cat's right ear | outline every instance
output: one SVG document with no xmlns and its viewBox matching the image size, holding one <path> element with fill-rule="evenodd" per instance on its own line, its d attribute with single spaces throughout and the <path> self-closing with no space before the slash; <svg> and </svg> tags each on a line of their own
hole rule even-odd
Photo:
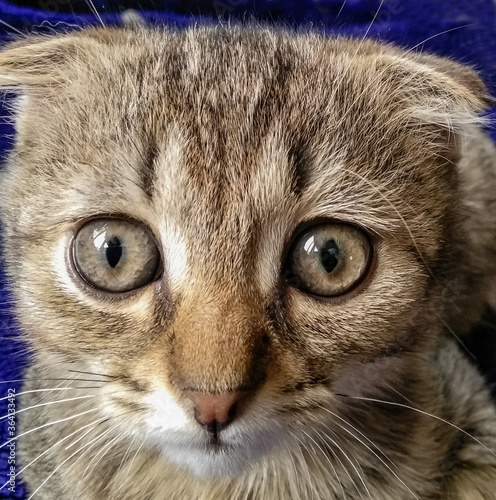
<svg viewBox="0 0 496 500">
<path fill-rule="evenodd" d="M 91 30 L 84 30 L 56 36 L 30 36 L 7 45 L 0 53 L 0 92 L 4 91 L 19 96 L 15 99 L 9 99 L 8 104 L 14 117 L 14 126 L 18 134 L 18 140 L 22 140 L 25 134 L 35 133 L 40 122 L 46 123 L 51 117 L 51 102 L 56 102 L 61 95 L 66 95 L 66 89 L 71 88 L 73 92 L 77 91 L 78 83 L 87 77 L 88 68 L 101 53 L 101 40 L 96 36 L 91 36 Z"/>
<path fill-rule="evenodd" d="M 76 33 L 59 36 L 36 36 L 17 41 L 10 44 L 0 52 L 0 89 L 36 95 L 54 92 L 63 83 L 65 70 L 68 66 L 72 66 L 80 60 L 95 41 L 88 37 L 82 37 Z"/>
</svg>

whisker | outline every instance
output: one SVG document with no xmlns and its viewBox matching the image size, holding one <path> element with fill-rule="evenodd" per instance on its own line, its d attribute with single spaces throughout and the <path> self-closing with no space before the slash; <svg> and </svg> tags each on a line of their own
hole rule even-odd
<svg viewBox="0 0 496 500">
<path fill-rule="evenodd" d="M 393 475 L 413 496 L 415 499 L 420 500 L 419 498 L 401 478 L 392 469 L 378 453 L 371 448 L 363 441 L 352 432 L 340 424 L 336 422 L 338 426 L 354 438 L 374 455 Z M 347 425 L 348 425 L 356 432 L 362 436 L 374 446 L 378 451 L 381 454 L 390 462 L 392 466 L 398 469 L 398 467 L 379 447 L 357 428 L 336 413 L 324 407 L 320 406 L 323 409 L 327 411 L 332 415 L 342 421 Z"/>
<path fill-rule="evenodd" d="M 471 352 L 462 340 L 440 315 L 436 315 L 441 321 L 445 327 L 455 339 L 457 342 L 474 361 L 477 361 L 477 357 Z"/>
<path fill-rule="evenodd" d="M 32 500 L 34 496 L 49 480 L 62 466 L 74 456 L 86 447 L 89 446 L 91 447 L 85 451 L 72 465 L 73 466 L 100 440 L 111 430 L 109 429 L 98 436 L 92 440 L 85 444 L 73 453 L 58 465 L 46 478 L 38 487 L 28 499 L 28 500 Z"/>
<path fill-rule="evenodd" d="M 319 496 L 313 483 L 313 479 L 312 478 L 309 467 L 303 455 L 301 460 L 303 464 L 306 464 L 305 470 L 307 478 L 307 484 L 311 487 L 314 499 L 315 495 Z M 316 467 L 319 467 L 313 455 L 316 453 L 314 449 L 310 450 L 306 444 L 294 433 L 292 433 L 293 437 L 299 442 L 301 446 L 308 454 L 314 462 Z M 339 482 L 339 478 L 336 474 L 336 477 Z"/>
<path fill-rule="evenodd" d="M 113 443 L 119 439 L 121 439 L 124 434 L 122 431 L 104 446 L 100 449 L 87 466 L 85 470 L 82 475 L 83 479 L 87 473 L 91 474 L 91 473 L 106 454 L 110 449 Z M 100 455 L 101 454 L 100 458 L 93 464 L 92 468 L 88 471 L 88 469 L 93 461 Z M 117 428 L 117 424 L 116 426 L 113 428 Z M 102 453 L 103 450 L 103 455 Z"/>
<path fill-rule="evenodd" d="M 385 388 L 387 388 L 391 391 L 397 394 L 400 398 L 413 407 L 414 407 L 416 403 L 409 397 L 405 395 L 390 383 L 386 382 L 383 382 Z M 416 406 L 421 409 L 419 405 Z"/>
<path fill-rule="evenodd" d="M 79 370 L 69 369 L 68 371 L 73 373 L 77 373 L 89 375 L 95 375 L 103 377 L 113 378 L 117 378 L 116 376 L 112 375 L 105 374 L 94 372 L 83 371 Z"/>
<path fill-rule="evenodd" d="M 111 381 L 93 379 L 71 378 L 35 378 L 36 381 L 64 381 L 87 382 L 98 382 L 107 383 Z M 15 383 L 20 383 L 32 380 L 28 377 L 24 379 L 16 379 L 12 380 L 0 381 L 0 384 Z M 21 393 L 17 393 L 17 395 Z"/>
<path fill-rule="evenodd" d="M 23 395 L 30 394 L 40 393 L 45 392 L 62 391 L 69 390 L 92 389 L 100 389 L 102 386 L 96 386 L 74 387 L 72 386 L 70 387 L 48 388 L 32 390 L 24 391 L 15 394 L 16 397 Z M 0 401 L 4 401 L 12 397 L 12 396 L 0 397 Z"/>
<path fill-rule="evenodd" d="M 131 443 L 128 446 L 126 452 L 121 460 L 120 464 L 116 471 L 118 471 L 122 468 L 128 455 L 130 450 L 134 444 L 135 440 L 136 440 L 136 436 L 134 436 Z M 135 460 L 142 448 L 144 444 L 144 440 L 140 444 L 133 457 L 126 465 L 130 469 Z M 114 492 L 117 493 L 125 486 L 125 482 L 121 482 L 121 483 Z"/>
<path fill-rule="evenodd" d="M 136 436 L 133 436 L 133 437 L 127 448 L 125 453 L 124 454 L 118 467 L 117 466 L 116 474 L 121 470 L 130 452 L 130 451 L 133 447 L 136 440 Z"/>
<path fill-rule="evenodd" d="M 397 215 L 403 224 L 408 233 L 417 253 L 419 257 L 422 261 L 426 269 L 433 279 L 437 279 L 436 278 L 419 247 L 415 238 L 409 226 L 404 218 L 398 209 L 394 205 L 382 192 L 377 186 L 364 177 L 357 173 L 343 167 L 343 171 L 344 171 L 359 178 L 363 182 L 367 184 L 378 193 L 378 194 L 393 210 Z"/>
<path fill-rule="evenodd" d="M 365 485 L 364 478 L 365 478 L 365 474 L 360 463 L 356 459 L 356 465 L 360 471 L 356 471 L 361 483 L 363 484 L 369 496 L 369 499 L 372 500 L 370 493 Z M 324 441 L 328 440 L 332 443 L 330 444 L 339 447 L 336 440 L 331 438 L 331 436 L 321 432 L 319 434 L 324 440 Z M 334 435 L 339 440 L 339 436 L 329 428 L 330 427 L 325 426 L 330 434 Z M 338 458 L 338 454 L 334 450 L 334 455 L 344 469 L 344 463 Z M 353 464 L 347 454 L 342 450 L 340 450 L 349 462 L 353 465 Z M 332 445 L 331 447 L 328 449 L 332 449 Z M 354 485 L 356 489 L 356 485 L 354 484 Z M 361 497 L 361 493 L 359 492 L 359 493 Z"/>
<path fill-rule="evenodd" d="M 18 34 L 23 35 L 21 36 L 25 37 L 25 33 L 24 33 L 8 23 L 1 19 L 0 18 L 0 23 L 4 25 L 10 29 Z"/>
<path fill-rule="evenodd" d="M 354 61 L 358 55 L 362 46 L 366 39 L 383 5 L 384 1 L 385 0 L 381 0 L 379 5 L 375 12 L 373 17 L 366 30 L 364 34 L 361 38 L 356 50 L 352 57 L 350 59 L 349 63 L 343 72 L 342 76 L 335 86 L 335 90 L 333 91 L 331 99 L 334 100 L 338 92 L 342 86 L 344 82 L 347 75 L 348 75 Z"/>
<path fill-rule="evenodd" d="M 358 470 L 355 463 L 351 459 L 348 455 L 338 443 L 328 435 L 324 435 L 331 443 L 333 445 L 339 450 L 352 467 L 357 475 L 365 490 L 369 497 L 372 498 L 364 479 Z M 351 480 L 363 500 L 363 496 L 360 490 L 357 486 L 355 482 L 349 475 Z M 345 470 L 346 472 L 346 467 Z"/>
<path fill-rule="evenodd" d="M 96 443 L 94 443 L 91 447 L 82 454 L 70 467 L 70 468 L 74 468 L 76 464 L 87 452 L 93 448 Z M 77 492 L 80 487 L 86 473 L 87 468 L 84 473 L 82 475 L 75 488 L 75 492 Z M 101 435 L 98 440 L 99 441 L 106 435 L 111 431 L 117 427 L 117 425 L 116 425 L 103 434 L 103 436 Z M 91 462 L 96 457 L 93 457 L 87 467 L 88 468 L 91 463 Z M 123 434 L 121 434 L 117 437 L 119 437 Z M 119 490 L 122 485 L 122 483 L 119 488 Z M 114 438 L 115 439 L 110 442 L 112 442 L 116 439 Z M 98 453 L 102 452 L 100 450 Z M 92 471 L 94 468 L 93 466 Z"/>
<path fill-rule="evenodd" d="M 52 396 L 54 397 L 58 395 L 58 393 L 54 394 L 51 394 L 50 392 L 46 392 L 36 399 L 36 401 L 32 404 L 39 404 L 50 396 Z M 67 381 L 63 381 L 58 384 L 57 388 L 63 387 L 67 387 L 66 388 L 69 386 L 69 382 Z"/>
<path fill-rule="evenodd" d="M 103 417 L 103 418 L 85 425 L 61 439 L 47 449 L 16 473 L 14 477 L 17 477 L 25 471 L 28 467 L 37 462 L 37 461 L 51 450 L 73 435 L 79 432 L 85 428 L 91 426 L 91 427 L 83 436 L 83 437 L 98 425 L 103 422 L 110 419 L 107 417 Z M 10 480 L 0 487 L 0 491 L 10 483 Z"/>
<path fill-rule="evenodd" d="M 347 429 L 341 424 L 337 423 L 337 425 L 351 436 L 353 437 L 368 450 L 378 459 L 405 488 L 416 500 L 421 500 L 413 491 L 385 461 L 379 455 L 376 451 L 375 451 L 363 441 L 354 434 L 348 429 Z M 388 456 L 388 460 L 395 466 L 393 467 L 399 468 L 391 461 Z"/>
<path fill-rule="evenodd" d="M 335 475 L 338 480 L 341 489 L 344 497 L 346 496 L 343 486 L 338 473 L 330 459 L 324 451 L 313 438 L 304 431 L 303 432 L 306 436 L 313 441 L 318 448 L 325 457 L 333 470 Z M 359 494 L 363 500 L 363 497 L 360 491 L 352 477 L 347 469 L 334 451 L 330 450 L 345 472 L 348 476 L 351 482 L 356 489 Z"/>
<path fill-rule="evenodd" d="M 105 27 L 105 25 L 93 2 L 92 0 L 85 0 L 90 9 L 97 18 L 99 21 L 102 27 Z"/>
<path fill-rule="evenodd" d="M 323 406 L 317 405 L 322 409 L 330 414 L 334 417 L 340 420 L 345 424 L 349 426 L 352 430 L 356 432 L 371 444 L 384 458 L 390 462 L 392 466 L 398 468 L 394 462 L 389 458 L 387 454 L 382 451 L 371 439 L 362 432 L 355 426 L 342 417 L 337 413 L 330 410 Z M 342 428 L 348 432 L 351 432 L 347 429 Z M 339 422 L 335 424 L 340 425 Z"/>
<path fill-rule="evenodd" d="M 83 415 L 100 410 L 97 406 L 96 408 L 91 409 L 65 418 L 50 422 L 24 432 L 12 438 L 0 445 L 0 449 L 6 446 L 12 442 L 15 441 L 21 437 L 36 431 L 43 428 L 77 418 Z"/>
<path fill-rule="evenodd" d="M 337 396 L 366 401 L 398 407 L 399 407 L 411 410 L 441 422 L 457 430 L 471 439 L 483 447 L 487 451 L 496 457 L 496 453 L 487 446 L 477 438 L 458 426 L 447 420 L 425 411 L 405 404 L 394 402 L 359 396 L 355 396 L 343 394 L 336 394 Z"/>
<path fill-rule="evenodd" d="M 129 461 L 128 467 L 131 468 L 131 467 L 138 455 L 144 445 L 144 441 L 142 441 L 140 445 L 134 455 L 130 462 Z"/>
<path fill-rule="evenodd" d="M 60 400 L 52 401 L 45 403 L 40 404 L 36 404 L 23 408 L 4 416 L 0 417 L 0 421 L 5 420 L 10 417 L 31 409 L 36 408 L 67 402 L 96 397 L 93 395 L 85 395 L 87 396 L 82 396 Z"/>
<path fill-rule="evenodd" d="M 414 50 L 428 41 L 444 34 L 446 34 L 461 29 L 475 25 L 473 23 L 469 23 L 461 26 L 457 26 L 446 30 L 435 34 L 423 40 L 407 50 L 406 53 L 413 52 Z"/>
<path fill-rule="evenodd" d="M 362 42 L 365 40 L 369 33 L 373 25 L 377 18 L 382 7 L 384 3 L 384 0 L 381 0 L 381 1 L 378 7 L 375 12 L 374 16 L 369 25 L 365 33 L 362 38 Z"/>
<path fill-rule="evenodd" d="M 121 418 L 125 415 L 129 413 L 132 413 L 132 411 L 128 411 L 123 413 L 119 415 L 115 415 L 111 417 L 105 417 L 102 423 L 106 423 L 105 422 L 115 418 Z M 65 447 L 65 450 L 67 450 L 73 446 L 77 443 L 82 439 L 86 436 L 89 431 L 88 431 L 82 436 L 81 436 L 74 441 L 69 444 Z M 117 425 L 112 428 L 112 429 L 116 427 L 117 427 Z"/>
<path fill-rule="evenodd" d="M 344 490 L 343 486 L 336 469 L 334 465 L 327 454 L 317 442 L 317 441 L 312 438 L 309 434 L 304 431 L 302 431 L 316 446 L 321 452 L 331 467 L 339 483 L 344 495 Z M 337 455 L 331 450 L 330 450 L 334 455 L 336 459 L 341 465 L 355 487 L 356 488 L 354 481 L 346 468 Z M 356 489 L 361 496 L 361 494 L 358 488 Z"/>
<path fill-rule="evenodd" d="M 296 465 L 295 458 L 292 452 L 289 452 L 288 454 L 291 461 L 292 466 L 294 473 L 294 478 L 296 479 L 297 483 L 298 486 L 299 484 L 299 478 L 300 476 L 299 471 Z M 301 456 L 301 451 L 299 447 L 298 450 Z M 297 487 L 296 490 L 299 491 L 301 490 Z"/>
<path fill-rule="evenodd" d="M 334 20 L 334 24 L 336 23 L 342 12 L 347 2 L 347 0 L 344 0 L 341 5 L 339 10 Z"/>
</svg>

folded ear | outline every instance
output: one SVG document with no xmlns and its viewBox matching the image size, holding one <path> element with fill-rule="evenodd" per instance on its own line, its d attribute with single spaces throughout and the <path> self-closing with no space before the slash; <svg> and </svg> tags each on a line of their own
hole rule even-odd
<svg viewBox="0 0 496 500">
<path fill-rule="evenodd" d="M 86 88 L 90 75 L 89 68 L 101 66 L 107 64 L 102 54 L 104 44 L 110 43 L 106 38 L 112 30 L 87 29 L 54 36 L 30 36 L 7 45 L 0 53 L 0 92 L 4 90 L 17 95 L 17 99 L 8 100 L 8 105 L 15 116 L 14 125 L 19 135 L 26 131 L 26 125 L 31 131 L 39 121 L 48 120 L 52 113 L 51 103 L 57 101 L 63 96 L 69 100 L 81 89 Z M 68 88 L 71 92 L 67 93 Z"/>
<path fill-rule="evenodd" d="M 96 61 L 101 53 L 102 44 L 109 44 L 119 38 L 117 30 L 110 28 L 102 29 L 91 28 L 54 36 L 30 36 L 7 45 L 0 53 L 0 89 L 19 91 L 29 94 L 56 92 L 58 87 L 69 79 L 86 74 L 84 68 Z"/>
<path fill-rule="evenodd" d="M 385 59 L 382 64 L 384 75 L 395 88 L 400 89 L 408 105 L 404 110 L 404 119 L 411 123 L 430 127 L 442 137 L 451 138 L 452 134 L 462 136 L 469 132 L 467 127 L 484 125 L 487 120 L 482 116 L 485 109 L 491 105 L 493 101 L 485 85 L 475 71 L 470 68 L 444 58 L 430 55 L 407 53 L 392 48 L 391 52 L 385 54 Z"/>
<path fill-rule="evenodd" d="M 61 69 L 70 59 L 74 58 L 77 47 L 72 36 L 68 35 L 59 37 L 31 37 L 12 43 L 0 52 L 0 86 L 9 90 L 30 90 L 42 89 L 47 90 L 53 88 L 60 80 Z"/>
<path fill-rule="evenodd" d="M 461 98 L 475 104 L 477 108 L 484 108 L 496 104 L 496 100 L 490 95 L 487 88 L 478 74 L 471 68 L 458 63 L 446 58 L 423 54 L 416 54 L 414 60 L 437 73 L 439 77 L 444 77 L 446 84 L 450 86 L 459 93 Z"/>
</svg>

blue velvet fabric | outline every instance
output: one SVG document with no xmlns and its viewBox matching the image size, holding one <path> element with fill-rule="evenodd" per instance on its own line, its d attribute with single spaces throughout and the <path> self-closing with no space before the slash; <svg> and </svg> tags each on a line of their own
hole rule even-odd
<svg viewBox="0 0 496 500">
<path fill-rule="evenodd" d="M 151 0 L 155 10 L 141 11 L 141 15 L 151 24 L 169 23 L 185 25 L 201 20 L 216 22 L 218 18 L 261 19 L 293 25 L 311 25 L 330 34 L 337 33 L 361 37 L 367 36 L 393 42 L 416 51 L 422 50 L 446 56 L 471 65 L 480 72 L 492 94 L 496 97 L 496 4 L 491 0 L 389 0 L 382 2 L 378 0 L 245 0 L 182 1 Z M 25 491 L 17 477 L 13 491 L 9 491 L 9 477 L 11 450 L 9 445 L 1 447 L 10 439 L 7 415 L 9 391 L 19 391 L 23 368 L 26 360 L 25 351 L 17 336 L 17 330 L 9 310 L 10 301 L 0 264 L 0 499 L 25 499 Z M 0 0 L 0 45 L 16 37 L 17 32 L 27 33 L 64 31 L 82 26 L 98 24 L 100 20 L 94 14 L 75 14 L 70 12 L 68 0 L 39 0 L 37 9 L 22 7 Z M 5 155 L 12 143 L 15 132 L 9 124 L 8 113 L 0 106 L 0 159 L 4 164 Z M 117 0 L 105 2 L 96 2 L 103 24 L 120 24 L 122 13 Z M 496 130 L 491 131 L 496 141 Z"/>
</svg>

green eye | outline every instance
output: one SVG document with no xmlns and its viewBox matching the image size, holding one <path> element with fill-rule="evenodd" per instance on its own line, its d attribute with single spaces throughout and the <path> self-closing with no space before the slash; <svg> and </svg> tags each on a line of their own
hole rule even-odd
<svg viewBox="0 0 496 500">
<path fill-rule="evenodd" d="M 283 276 L 288 284 L 309 293 L 324 297 L 331 297 L 341 295 L 351 290 L 366 276 L 371 261 L 372 249 L 370 242 L 366 235 L 352 226 L 341 224 L 320 224 L 309 228 L 300 235 L 295 242 L 289 254 Z"/>
<path fill-rule="evenodd" d="M 156 277 L 160 262 L 160 255 L 152 235 L 145 227 L 138 223 L 117 219 L 103 218 L 89 221 L 78 232 L 73 243 L 73 259 L 76 270 L 84 280 L 95 287 L 106 291 L 118 293 L 135 289 L 143 286 L 153 281 Z"/>
</svg>

